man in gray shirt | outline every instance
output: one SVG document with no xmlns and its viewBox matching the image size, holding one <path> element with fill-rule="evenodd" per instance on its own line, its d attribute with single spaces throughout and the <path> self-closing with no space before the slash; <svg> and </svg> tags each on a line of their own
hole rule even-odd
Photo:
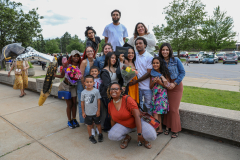
<svg viewBox="0 0 240 160">
<path fill-rule="evenodd" d="M 84 77 L 84 83 L 86 87 L 81 93 L 81 101 L 82 115 L 84 119 L 85 117 L 85 122 L 87 125 L 88 132 L 89 134 L 89 139 L 93 144 L 97 143 L 97 142 L 91 132 L 91 130 L 93 127 L 93 122 L 95 123 L 99 131 L 98 142 L 102 142 L 103 141 L 103 137 L 102 133 L 100 117 L 100 100 L 101 96 L 98 89 L 94 88 L 94 77 L 90 75 L 88 75 Z"/>
</svg>

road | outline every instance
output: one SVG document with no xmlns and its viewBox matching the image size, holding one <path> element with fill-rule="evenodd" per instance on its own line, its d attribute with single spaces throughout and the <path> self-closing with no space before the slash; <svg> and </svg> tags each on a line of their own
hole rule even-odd
<svg viewBox="0 0 240 160">
<path fill-rule="evenodd" d="M 236 81 L 240 82 L 240 65 L 239 62 L 236 66 L 236 64 L 225 64 L 223 65 L 222 63 L 210 64 L 205 64 L 199 63 L 201 64 L 194 63 L 190 63 L 189 66 L 184 65 L 184 66 L 186 73 L 186 77 L 203 78 L 221 80 Z"/>
</svg>

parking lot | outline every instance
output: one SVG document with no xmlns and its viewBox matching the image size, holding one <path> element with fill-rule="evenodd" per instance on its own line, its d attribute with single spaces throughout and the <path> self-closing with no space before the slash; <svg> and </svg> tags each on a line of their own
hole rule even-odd
<svg viewBox="0 0 240 160">
<path fill-rule="evenodd" d="M 186 77 L 203 78 L 214 79 L 219 80 L 223 80 L 236 81 L 240 82 L 240 65 L 239 62 L 236 66 L 236 64 L 225 64 L 218 62 L 220 63 L 212 64 L 205 64 L 199 63 L 201 64 L 195 63 L 190 63 L 189 66 L 184 65 L 185 62 L 183 62 L 184 67 L 186 72 Z"/>
</svg>

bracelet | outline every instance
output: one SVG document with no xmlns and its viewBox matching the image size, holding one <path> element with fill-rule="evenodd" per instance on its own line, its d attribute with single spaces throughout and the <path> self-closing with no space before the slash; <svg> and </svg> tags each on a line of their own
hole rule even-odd
<svg viewBox="0 0 240 160">
<path fill-rule="evenodd" d="M 178 85 L 175 81 L 174 83 L 176 87 Z"/>
</svg>

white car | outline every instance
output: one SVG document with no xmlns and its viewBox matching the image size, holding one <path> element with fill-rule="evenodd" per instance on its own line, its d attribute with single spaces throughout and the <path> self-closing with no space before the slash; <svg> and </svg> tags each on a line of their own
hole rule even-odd
<svg viewBox="0 0 240 160">
<path fill-rule="evenodd" d="M 197 53 L 199 54 L 191 54 L 190 53 L 188 62 L 190 63 L 191 62 L 195 62 L 199 63 L 202 62 L 202 58 L 201 54 Z"/>
</svg>

